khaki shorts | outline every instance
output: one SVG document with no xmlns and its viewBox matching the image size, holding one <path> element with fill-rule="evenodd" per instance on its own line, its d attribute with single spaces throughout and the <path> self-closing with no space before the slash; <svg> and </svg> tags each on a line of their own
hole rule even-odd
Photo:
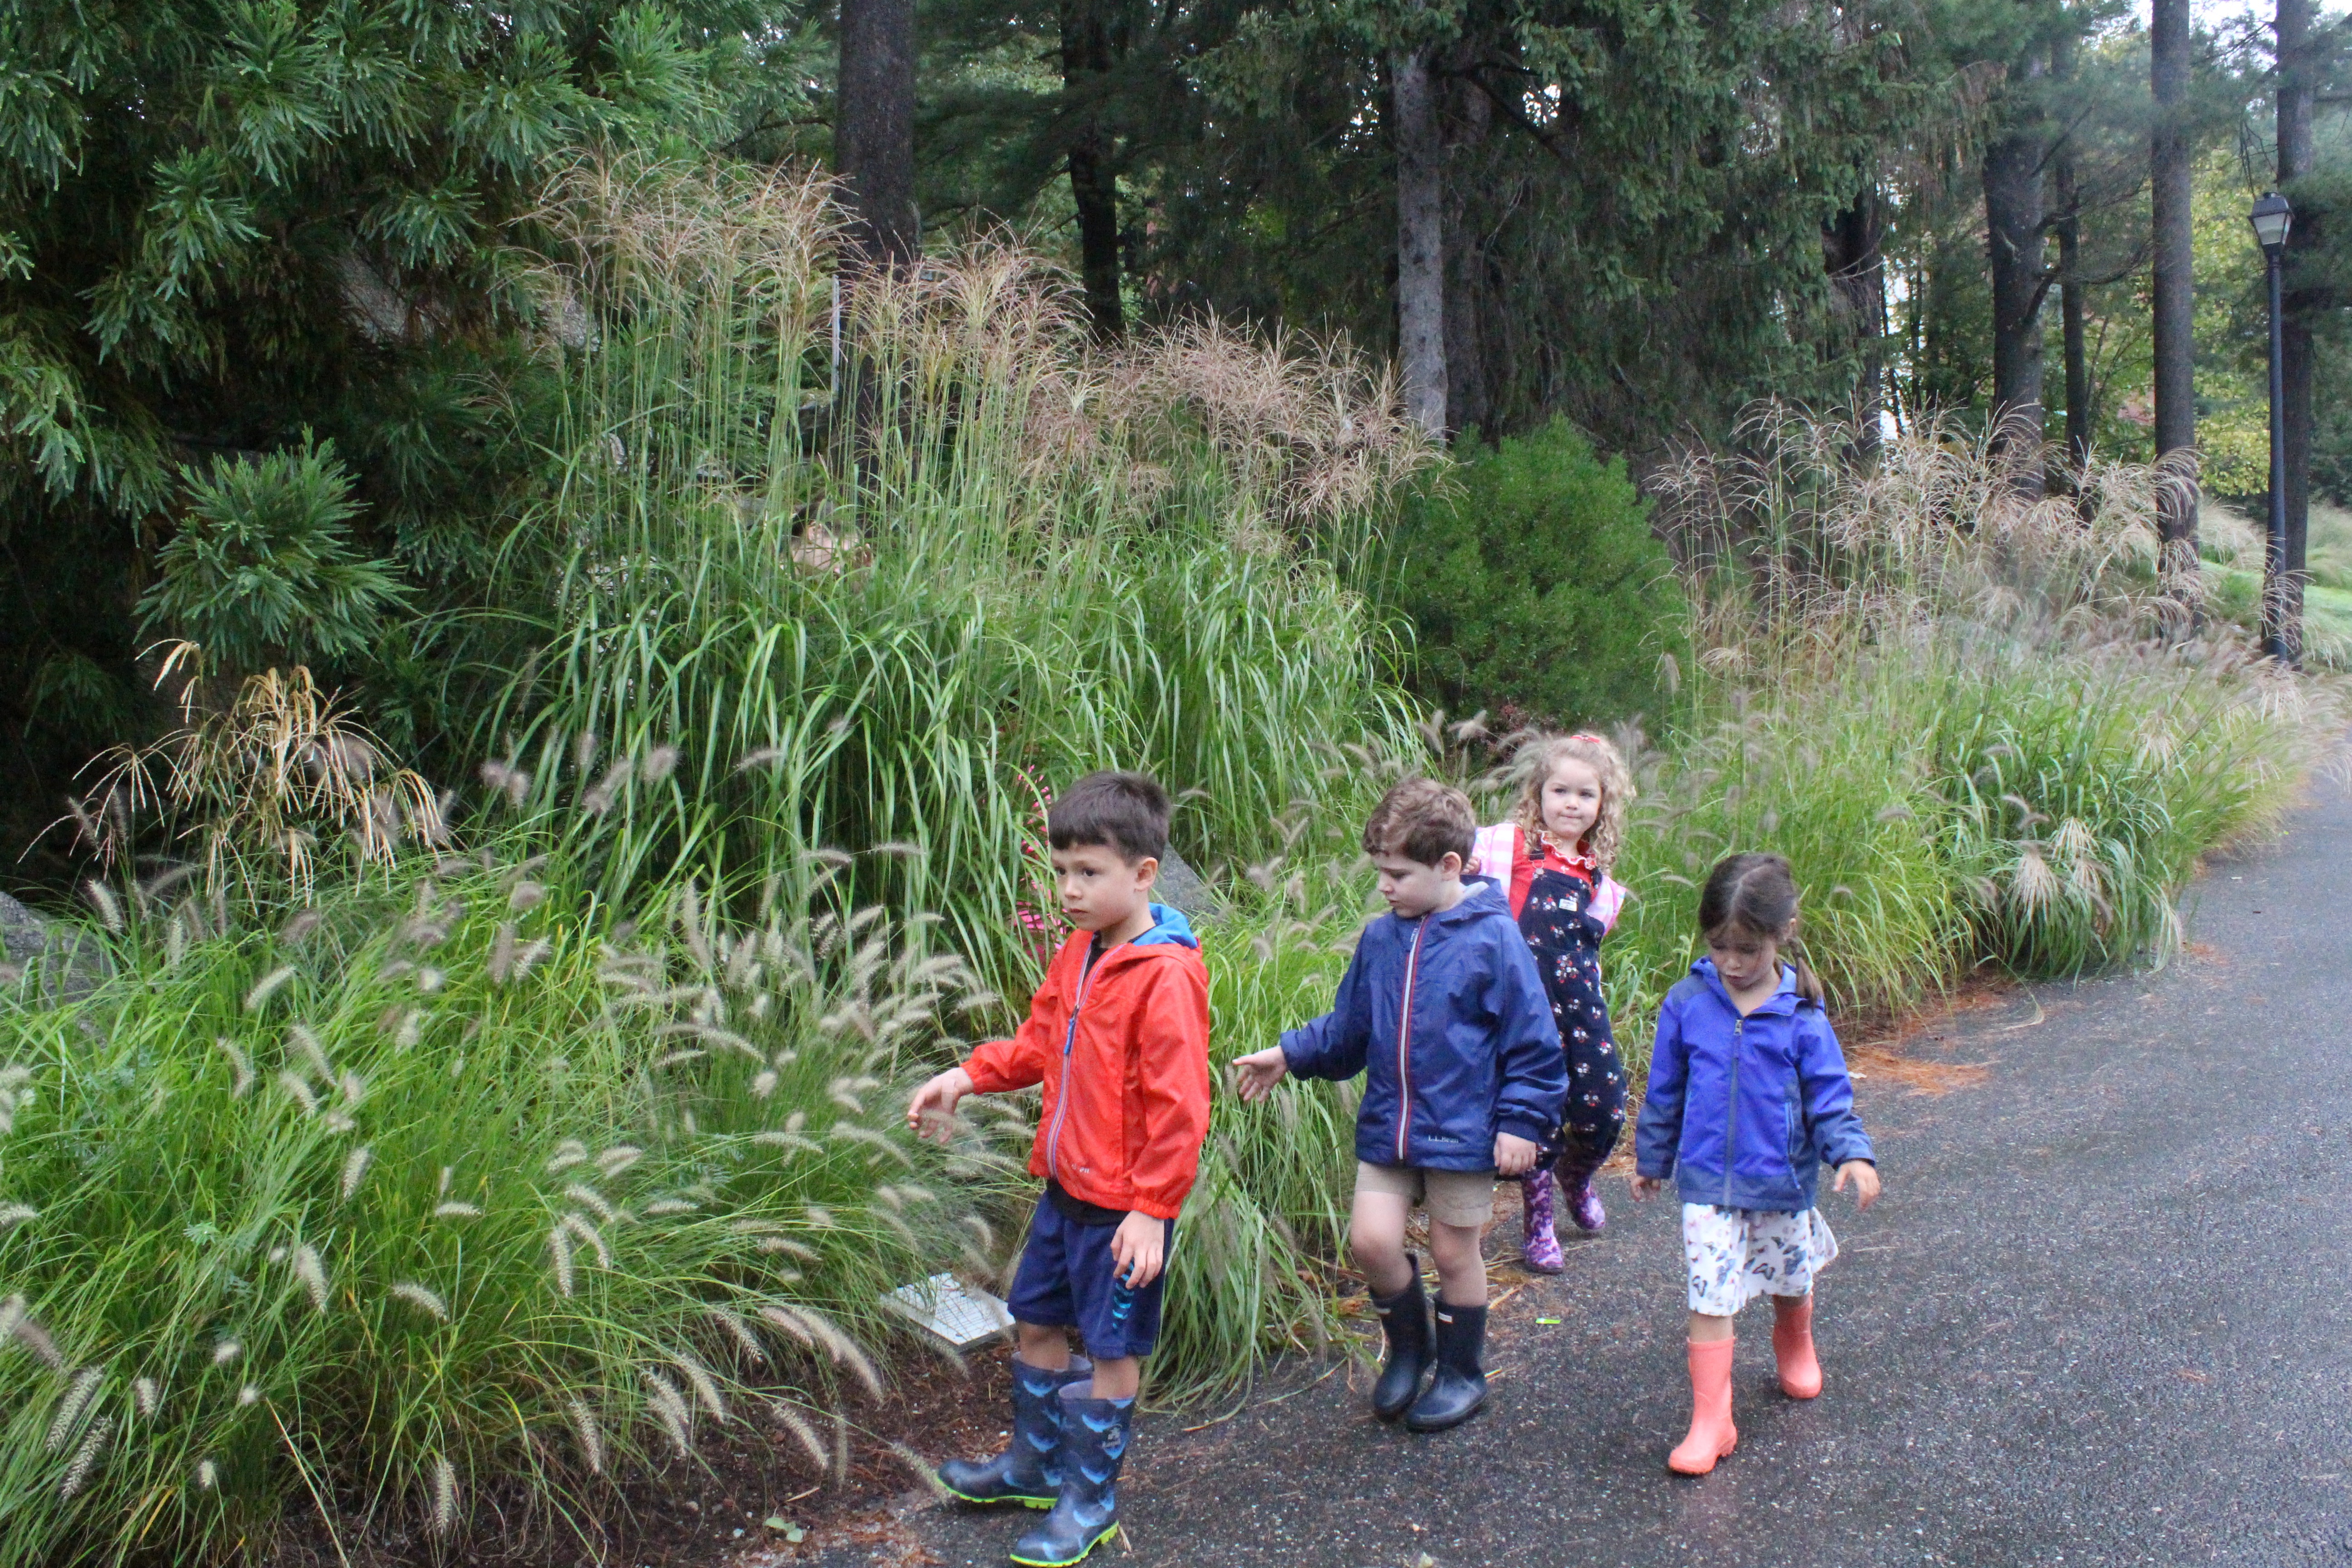
<svg viewBox="0 0 2352 1568">
<path fill-rule="evenodd" d="M 1497 1180 L 1495 1171 L 1471 1172 L 1430 1169 L 1399 1165 L 1380 1165 L 1359 1161 L 1356 1192 L 1391 1194 L 1405 1199 L 1410 1205 L 1426 1209 L 1433 1220 L 1450 1225 L 1484 1226 L 1491 1217 Z"/>
</svg>

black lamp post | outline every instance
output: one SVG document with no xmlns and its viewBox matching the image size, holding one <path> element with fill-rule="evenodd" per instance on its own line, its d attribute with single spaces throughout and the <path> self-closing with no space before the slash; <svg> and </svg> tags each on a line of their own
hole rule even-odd
<svg viewBox="0 0 2352 1568">
<path fill-rule="evenodd" d="M 2290 658 L 2292 647 L 2286 619 L 2289 598 L 2285 578 L 2285 456 L 2283 425 L 2282 261 L 2293 217 L 2291 205 L 2274 190 L 2260 197 L 2248 216 L 2266 259 L 2269 304 L 2270 489 L 2262 618 L 2263 652 L 2283 663 Z"/>
</svg>

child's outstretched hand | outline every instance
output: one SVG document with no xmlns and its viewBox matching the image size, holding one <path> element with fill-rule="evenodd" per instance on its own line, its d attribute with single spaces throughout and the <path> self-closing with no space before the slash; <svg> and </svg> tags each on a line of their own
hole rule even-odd
<svg viewBox="0 0 2352 1568">
<path fill-rule="evenodd" d="M 938 1074 L 922 1085 L 911 1099 L 907 1113 L 908 1125 L 917 1135 L 946 1145 L 953 1136 L 952 1120 L 957 1104 L 963 1096 L 975 1091 L 974 1082 L 962 1068 L 953 1068 Z"/>
<path fill-rule="evenodd" d="M 1851 1160 L 1839 1166 L 1832 1185 L 1832 1191 L 1843 1193 L 1850 1178 L 1855 1186 L 1857 1210 L 1867 1210 L 1877 1198 L 1881 1190 L 1881 1181 L 1874 1165 L 1869 1161 Z"/>
<path fill-rule="evenodd" d="M 1494 1150 L 1495 1165 L 1498 1175 L 1507 1177 L 1521 1176 L 1533 1170 L 1541 1151 L 1537 1143 L 1512 1133 L 1497 1131 Z"/>
<path fill-rule="evenodd" d="M 1252 1102 L 1265 1098 L 1288 1073 L 1287 1061 L 1280 1047 L 1276 1047 L 1234 1059 L 1232 1068 L 1236 1091 L 1244 1102 Z"/>
<path fill-rule="evenodd" d="M 1637 1201 L 1645 1201 L 1656 1195 L 1663 1191 L 1666 1184 L 1664 1179 L 1643 1176 L 1638 1174 L 1631 1179 L 1632 1196 Z"/>
</svg>

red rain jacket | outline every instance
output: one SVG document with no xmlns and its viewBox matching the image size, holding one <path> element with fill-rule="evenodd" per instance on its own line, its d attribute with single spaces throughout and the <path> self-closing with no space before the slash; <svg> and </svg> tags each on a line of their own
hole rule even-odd
<svg viewBox="0 0 2352 1568">
<path fill-rule="evenodd" d="M 1033 1000 L 1030 1016 L 1013 1038 L 983 1043 L 963 1065 L 978 1093 L 1007 1092 L 1042 1082 L 1045 1100 L 1028 1169 L 1086 1203 L 1173 1220 L 1194 1182 L 1210 1115 L 1209 1008 L 1206 969 L 1182 914 L 1154 903 L 1154 928 L 1111 950 L 1086 970 L 1092 933 L 1077 931 L 1061 945 Z"/>
</svg>

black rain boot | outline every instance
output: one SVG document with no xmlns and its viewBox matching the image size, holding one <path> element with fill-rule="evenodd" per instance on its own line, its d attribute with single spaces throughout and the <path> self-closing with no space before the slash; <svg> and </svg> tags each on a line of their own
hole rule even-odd
<svg viewBox="0 0 2352 1568">
<path fill-rule="evenodd" d="M 1067 1568 L 1118 1534 L 1116 1485 L 1130 1435 L 1135 1401 L 1094 1399 L 1074 1385 L 1060 1391 L 1063 1484 L 1052 1511 L 1022 1536 L 1011 1551 L 1011 1562 L 1027 1568 Z"/>
<path fill-rule="evenodd" d="M 1067 1369 L 1053 1370 L 1033 1366 L 1015 1356 L 1013 1361 L 1013 1432 L 1006 1450 L 987 1460 L 950 1459 L 940 1467 L 937 1476 L 943 1489 L 962 1501 L 984 1506 L 1015 1502 L 1036 1509 L 1052 1508 L 1060 1491 L 1061 1413 L 1057 1395 L 1066 1384 L 1091 1382 L 1092 1366 L 1084 1357 L 1074 1356 Z"/>
<path fill-rule="evenodd" d="M 1413 1404 L 1406 1418 L 1407 1428 L 1419 1434 L 1445 1430 L 1467 1421 L 1483 1405 L 1487 1392 L 1481 1359 L 1487 1308 L 1450 1305 L 1441 1299 L 1436 1308 L 1436 1373 L 1426 1391 Z"/>
<path fill-rule="evenodd" d="M 1381 1324 L 1388 1349 L 1387 1363 L 1372 1392 L 1373 1411 L 1381 1421 L 1393 1421 L 1412 1405 L 1430 1361 L 1432 1340 L 1428 1304 L 1420 1275 L 1418 1258 L 1409 1255 L 1410 1282 L 1402 1290 L 1388 1298 L 1373 1297 L 1372 1304 Z"/>
</svg>

